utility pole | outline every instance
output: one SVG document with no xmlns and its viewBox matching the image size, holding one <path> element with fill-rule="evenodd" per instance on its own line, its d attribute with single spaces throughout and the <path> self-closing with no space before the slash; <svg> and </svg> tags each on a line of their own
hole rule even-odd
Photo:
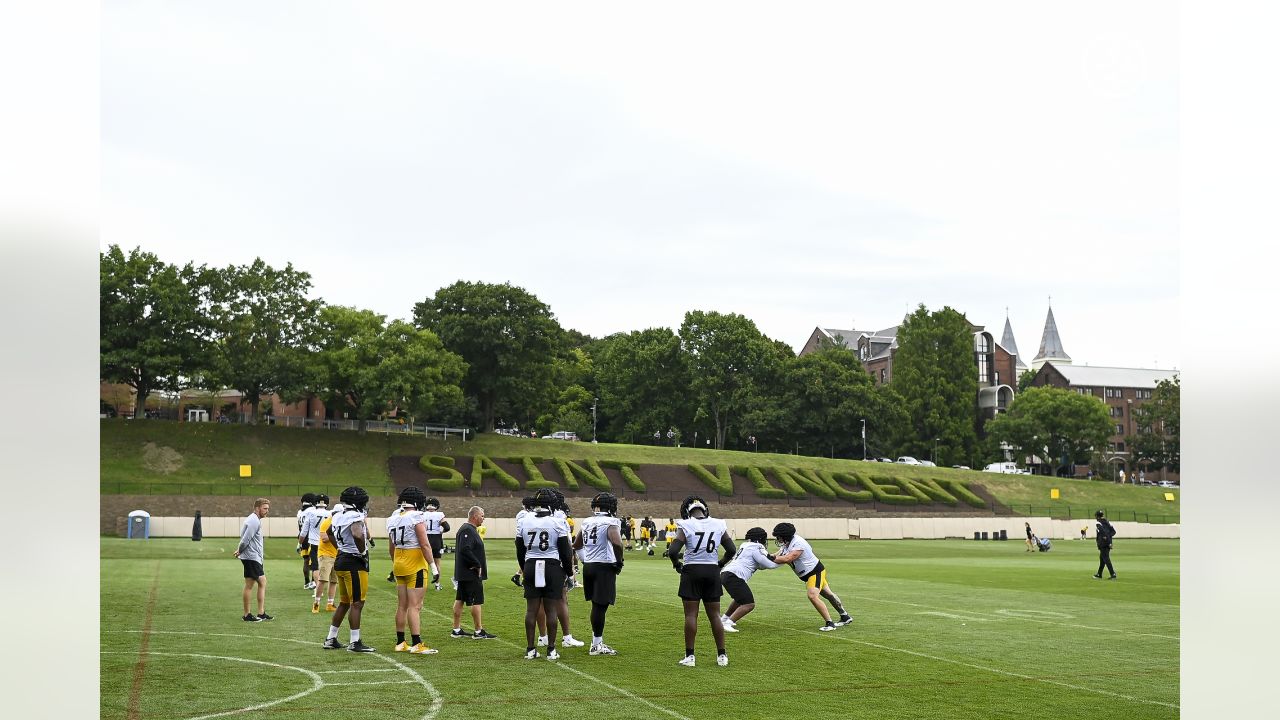
<svg viewBox="0 0 1280 720">
<path fill-rule="evenodd" d="M 593 397 L 593 405 L 591 406 L 593 423 L 593 444 L 597 443 L 597 434 L 596 430 L 597 426 L 597 411 L 598 397 Z"/>
<path fill-rule="evenodd" d="M 863 460 L 865 462 L 867 458 L 866 449 L 866 423 L 865 419 L 861 419 L 862 425 L 862 429 L 861 434 L 862 438 Z"/>
</svg>

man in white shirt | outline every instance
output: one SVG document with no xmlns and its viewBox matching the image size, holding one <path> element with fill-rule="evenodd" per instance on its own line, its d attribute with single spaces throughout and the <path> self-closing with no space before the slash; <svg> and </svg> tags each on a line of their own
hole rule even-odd
<svg viewBox="0 0 1280 720">
<path fill-rule="evenodd" d="M 273 617 L 265 613 L 266 576 L 263 567 L 263 538 L 261 519 L 266 517 L 270 509 L 270 501 L 265 498 L 257 498 L 255 502 L 253 511 L 245 518 L 238 546 L 232 557 L 242 560 L 244 583 L 242 596 L 243 620 L 247 622 L 272 621 Z M 249 612 L 249 602 L 250 592 L 255 586 L 258 614 L 254 615 Z"/>
<path fill-rule="evenodd" d="M 681 505 L 681 520 L 677 522 L 677 533 L 669 552 L 673 567 L 681 576 L 678 594 L 683 599 L 685 655 L 678 664 L 693 668 L 696 662 L 694 653 L 699 605 L 704 606 L 717 648 L 717 665 L 728 666 L 728 658 L 725 646 L 724 628 L 720 618 L 720 598 L 724 594 L 719 569 L 727 564 L 737 550 L 723 520 L 710 517 L 707 503 L 702 498 L 691 495 Z M 722 560 L 717 553 L 721 546 L 726 552 Z M 684 548 L 683 562 L 679 559 Z"/>
<path fill-rule="evenodd" d="M 829 586 L 825 567 L 816 556 L 808 542 L 797 534 L 793 524 L 784 522 L 776 525 L 773 530 L 773 535 L 778 544 L 778 553 L 770 559 L 779 564 L 791 564 L 794 571 L 801 581 L 806 584 L 808 598 L 823 619 L 825 624 L 818 630 L 830 631 L 850 623 L 852 619 L 845 609 L 840 599 Z M 839 614 L 839 622 L 833 622 L 823 599 L 830 601 Z"/>
<path fill-rule="evenodd" d="M 736 623 L 755 608 L 755 599 L 747 582 L 757 570 L 778 568 L 778 564 L 768 558 L 765 546 L 768 535 L 762 527 L 753 527 L 746 532 L 746 539 L 721 574 L 722 584 L 733 600 L 721 620 L 726 632 L 737 632 Z"/>
</svg>

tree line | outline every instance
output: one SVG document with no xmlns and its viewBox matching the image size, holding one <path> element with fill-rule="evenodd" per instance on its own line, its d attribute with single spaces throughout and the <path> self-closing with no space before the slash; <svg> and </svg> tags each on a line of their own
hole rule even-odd
<svg viewBox="0 0 1280 720">
<path fill-rule="evenodd" d="M 977 378 L 970 326 L 962 314 L 950 308 L 931 312 L 921 305 L 901 325 L 892 384 L 877 384 L 847 347 L 829 345 L 800 357 L 785 343 L 767 337 L 744 315 L 691 309 L 678 329 L 650 328 L 595 338 L 561 326 L 550 307 L 526 290 L 511 285 L 458 281 L 415 303 L 408 319 L 390 319 L 371 310 L 333 305 L 311 298 L 311 276 L 289 264 L 276 269 L 259 260 L 239 266 L 172 265 L 139 248 L 126 252 L 114 244 L 100 255 L 101 378 L 129 385 L 137 392 L 135 417 L 141 417 L 149 394 L 194 388 L 239 390 L 250 406 L 250 420 L 260 417 L 259 398 L 276 393 L 288 403 L 314 396 L 363 423 L 392 413 L 485 430 L 519 427 L 522 432 L 573 431 L 582 439 L 641 444 L 676 444 L 841 457 L 913 455 L 943 464 L 978 464 L 998 456 L 998 438 L 980 438 L 974 421 Z"/>
</svg>

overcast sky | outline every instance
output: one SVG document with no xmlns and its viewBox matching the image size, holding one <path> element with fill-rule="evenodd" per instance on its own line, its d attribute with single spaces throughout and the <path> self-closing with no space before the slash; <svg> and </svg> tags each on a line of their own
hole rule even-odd
<svg viewBox="0 0 1280 720">
<path fill-rule="evenodd" d="M 1080 364 L 1171 368 L 1179 365 L 1177 6 L 1166 2 L 1025 3 L 1020 2 L 771 3 L 489 3 L 104 3 L 102 10 L 102 245 L 140 246 L 171 262 L 292 264 L 312 274 L 317 298 L 408 319 L 415 303 L 458 280 L 514 283 L 547 302 L 563 326 L 596 336 L 680 323 L 690 309 L 742 313 L 769 336 L 799 348 L 816 326 L 865 329 L 892 327 L 915 305 L 956 308 L 1000 337 L 1007 309 L 1025 361 L 1036 355 L 1050 295 L 1065 350 Z"/>
</svg>

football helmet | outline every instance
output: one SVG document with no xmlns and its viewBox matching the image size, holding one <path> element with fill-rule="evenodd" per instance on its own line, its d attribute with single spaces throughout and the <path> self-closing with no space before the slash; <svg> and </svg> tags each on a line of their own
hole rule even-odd
<svg viewBox="0 0 1280 720">
<path fill-rule="evenodd" d="M 340 498 L 341 503 L 348 509 L 354 509 L 360 511 L 364 511 L 369 499 L 368 493 L 361 486 L 351 486 L 342 491 Z"/>
<path fill-rule="evenodd" d="M 618 499 L 614 494 L 607 492 L 601 492 L 594 496 L 591 502 L 591 509 L 605 512 L 612 516 L 616 516 L 618 505 Z"/>
<path fill-rule="evenodd" d="M 301 500 L 301 506 L 306 507 L 312 506 L 315 502 L 316 497 L 314 493 L 309 492 L 302 495 Z"/>
<path fill-rule="evenodd" d="M 323 507 L 327 507 L 329 503 L 330 499 L 328 495 L 323 493 L 315 495 L 315 503 L 319 506 Z"/>
<path fill-rule="evenodd" d="M 775 525 L 772 532 L 773 537 L 781 544 L 785 544 L 790 542 L 796 534 L 796 529 L 794 525 L 790 523 L 785 522 Z"/>
<path fill-rule="evenodd" d="M 756 542 L 763 545 L 767 543 L 768 536 L 765 530 L 760 527 L 752 527 L 746 532 L 745 537 L 747 541 Z"/>
<path fill-rule="evenodd" d="M 558 506 L 558 502 L 553 491 L 548 488 L 540 488 L 534 493 L 532 510 L 550 512 Z"/>
<path fill-rule="evenodd" d="M 422 509 L 426 502 L 426 498 L 423 491 L 419 487 L 410 486 L 401 491 L 398 497 L 398 501 L 401 506 L 410 506 L 416 509 Z"/>
<path fill-rule="evenodd" d="M 522 499 L 522 504 L 525 510 L 531 510 L 534 504 L 534 499 L 531 495 Z"/>
<path fill-rule="evenodd" d="M 692 511 L 699 508 L 705 516 L 709 516 L 709 508 L 705 500 L 699 496 L 691 495 L 685 498 L 680 507 L 680 512 L 682 519 L 689 519 Z"/>
<path fill-rule="evenodd" d="M 429 510 L 434 511 L 439 509 L 440 505 L 438 498 L 434 497 L 425 497 L 424 500 L 423 508 Z"/>
</svg>

